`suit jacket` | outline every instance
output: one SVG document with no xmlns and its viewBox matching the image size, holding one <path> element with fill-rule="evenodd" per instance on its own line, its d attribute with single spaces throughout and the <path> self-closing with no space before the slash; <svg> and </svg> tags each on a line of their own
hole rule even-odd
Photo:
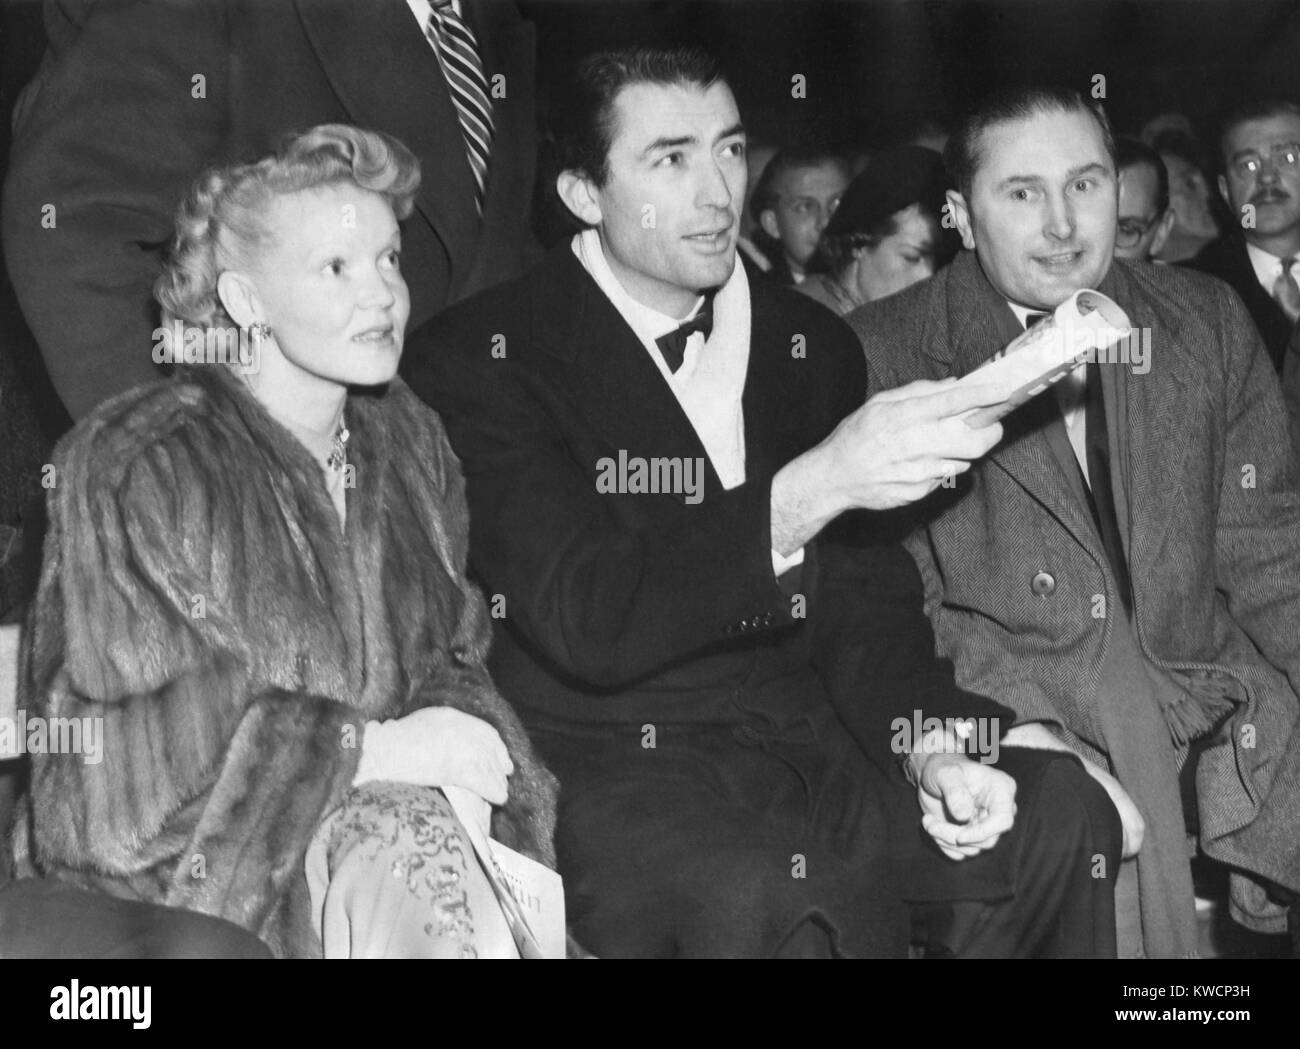
<svg viewBox="0 0 1300 1049">
<path fill-rule="evenodd" d="M 438 419 L 400 383 L 348 401 L 349 459 L 356 472 L 344 535 L 316 463 L 223 368 L 195 367 L 177 378 L 132 390 L 97 409 L 59 444 L 41 584 L 23 633 L 22 705 L 48 718 L 102 718 L 104 743 L 98 763 L 70 753 L 33 754 L 29 818 L 31 858 L 39 872 L 113 895 L 200 911 L 236 922 L 264 939 L 277 955 L 319 956 L 321 949 L 311 918 L 303 856 L 321 820 L 343 800 L 354 778 L 367 720 L 396 718 L 426 706 L 450 704 L 496 726 L 515 762 L 507 805 L 493 811 L 493 836 L 545 863 L 554 864 L 555 782 L 535 757 L 518 718 L 494 687 L 483 664 L 491 633 L 483 597 L 464 577 L 468 530 L 461 476 Z M 27 834 L 18 834 L 18 852 L 26 856 Z"/>
<path fill-rule="evenodd" d="M 1282 371 L 1282 389 L 1290 426 L 1292 445 L 1296 461 L 1300 464 L 1300 326 L 1297 326 L 1288 344 Z"/>
<path fill-rule="evenodd" d="M 1247 698 L 1231 717 L 1231 729 L 1203 754 L 1197 774 L 1203 843 L 1215 857 L 1294 887 L 1300 883 L 1300 747 L 1295 736 L 1300 680 L 1300 505 L 1278 382 L 1239 298 L 1218 282 L 1179 268 L 1116 261 L 1100 288 L 1122 305 L 1137 328 L 1151 328 L 1150 373 L 1122 372 L 1127 400 L 1131 531 L 1128 548 L 1137 630 L 1144 655 L 1155 664 L 1238 685 Z M 923 527 L 907 541 L 921 569 L 940 651 L 955 662 L 959 684 L 1010 705 L 1020 720 L 1053 722 L 1094 745 L 1099 737 L 1090 703 L 1109 644 L 1112 619 L 1093 617 L 1093 595 L 1107 594 L 1109 607 L 1117 607 L 1117 590 L 1100 538 L 1041 429 L 1024 424 L 1035 413 L 1024 410 L 1007 417 L 1005 438 L 954 492 L 941 492 L 924 507 Z M 986 281 L 974 255 L 967 252 L 933 279 L 852 313 L 849 320 L 865 346 L 872 389 L 970 371 L 1003 345 L 996 311 L 1010 309 Z"/>
<path fill-rule="evenodd" d="M 331 121 L 388 132 L 407 145 L 421 162 L 423 177 L 414 212 L 403 228 L 403 265 L 411 294 L 413 327 L 447 304 L 522 271 L 527 243 L 536 146 L 533 26 L 521 20 L 512 2 L 473 0 L 465 5 L 490 79 L 502 73 L 504 96 L 493 98 L 496 129 L 482 223 L 475 214 L 473 180 L 459 123 L 436 57 L 403 0 L 200 0 L 190 3 L 98 3 L 93 0 L 63 0 L 46 8 L 50 47 L 40 71 L 18 101 L 2 228 L 8 269 L 55 386 L 74 419 L 114 393 L 159 377 L 150 357 L 158 312 L 151 295 L 162 249 L 172 238 L 175 207 L 204 166 L 251 161 L 268 154 L 285 134 Z"/>
<path fill-rule="evenodd" d="M 810 620 L 834 620 L 817 644 L 841 717 L 872 756 L 887 764 L 892 717 L 925 706 L 927 716 L 997 715 L 998 707 L 954 688 L 951 668 L 935 659 L 916 568 L 896 541 L 873 541 L 870 528 L 858 526 L 850 540 L 863 551 L 857 561 L 810 546 L 800 599 L 783 594 L 774 577 L 770 549 L 770 489 L 776 471 L 821 440 L 863 400 L 865 376 L 860 353 L 844 323 L 806 296 L 751 280 L 752 342 L 743 399 L 747 481 L 725 492 L 697 436 L 642 344 L 564 242 L 532 274 L 445 311 L 409 339 L 402 370 L 414 390 L 438 408 L 465 468 L 471 515 L 471 563 L 500 613 L 490 668 L 503 693 L 524 712 L 571 722 L 642 723 L 736 723 L 752 710 L 785 724 L 828 695 L 815 669 Z M 623 450 L 630 456 L 702 457 L 706 466 L 703 499 L 692 505 L 680 494 L 600 494 L 596 487 L 597 462 Z M 837 577 L 835 613 L 818 596 L 821 573 Z M 836 638 L 860 639 L 849 661 L 835 662 Z"/>
<path fill-rule="evenodd" d="M 1287 344 L 1295 326 L 1267 290 L 1262 287 L 1257 279 L 1247 251 L 1244 236 L 1235 231 L 1230 231 L 1204 247 L 1197 256 L 1185 264 L 1192 269 L 1218 277 L 1234 289 L 1240 296 L 1262 338 L 1270 358 L 1277 372 L 1281 374 Z"/>
</svg>

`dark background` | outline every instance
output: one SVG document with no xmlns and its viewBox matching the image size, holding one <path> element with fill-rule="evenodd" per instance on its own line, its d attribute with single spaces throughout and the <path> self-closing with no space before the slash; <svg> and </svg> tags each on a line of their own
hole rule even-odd
<svg viewBox="0 0 1300 1049">
<path fill-rule="evenodd" d="M 1106 76 L 1106 104 L 1116 128 L 1136 130 L 1148 117 L 1173 108 L 1186 113 L 1209 131 L 1227 106 L 1243 95 L 1266 94 L 1300 98 L 1300 4 L 1294 0 L 800 0 L 727 0 L 723 2 L 539 1 L 520 5 L 539 26 L 539 79 L 543 85 L 559 82 L 578 56 L 594 47 L 640 42 L 700 41 L 723 56 L 745 120 L 754 136 L 774 143 L 814 134 L 841 145 L 887 145 L 906 137 L 917 120 L 929 115 L 949 116 L 974 94 L 1007 81 L 1054 80 L 1089 90 L 1095 73 Z M 791 77 L 798 72 L 808 77 L 807 99 L 791 99 Z"/>
<path fill-rule="evenodd" d="M 1097 74 L 1105 76 L 1105 103 L 1118 130 L 1135 130 L 1149 117 L 1172 108 L 1188 114 L 1207 138 L 1224 111 L 1245 96 L 1277 95 L 1300 100 L 1300 0 L 798 0 L 584 0 L 536 0 L 519 4 L 538 27 L 540 108 L 561 104 L 551 92 L 584 51 L 632 43 L 701 42 L 722 56 L 753 139 L 773 144 L 812 139 L 846 148 L 885 146 L 906 139 L 924 118 L 948 119 L 971 97 L 999 83 L 1027 79 L 1061 81 L 1089 91 Z M 50 388 L 0 267 L 0 570 L 5 562 L 6 527 L 19 524 L 52 442 L 69 424 Z M 40 62 L 44 47 L 41 5 L 33 0 L 0 0 L 0 177 L 6 167 L 13 102 Z M 794 74 L 807 77 L 807 97 L 797 101 L 790 93 Z"/>
</svg>

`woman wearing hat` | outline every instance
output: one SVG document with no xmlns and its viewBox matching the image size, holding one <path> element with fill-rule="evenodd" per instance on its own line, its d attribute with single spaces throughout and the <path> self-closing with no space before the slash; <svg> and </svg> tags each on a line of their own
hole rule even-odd
<svg viewBox="0 0 1300 1049">
<path fill-rule="evenodd" d="M 947 179 L 940 155 L 920 146 L 909 146 L 880 153 L 852 182 L 821 237 L 818 250 L 828 264 L 830 271 L 807 278 L 797 289 L 843 316 L 869 301 L 888 296 L 931 276 L 955 254 L 956 243 L 940 225 Z"/>
</svg>

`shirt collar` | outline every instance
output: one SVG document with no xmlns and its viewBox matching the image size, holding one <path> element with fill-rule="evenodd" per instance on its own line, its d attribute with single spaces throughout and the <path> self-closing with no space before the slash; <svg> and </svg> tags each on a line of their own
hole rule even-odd
<svg viewBox="0 0 1300 1049">
<path fill-rule="evenodd" d="M 427 0 L 406 0 L 407 5 L 418 22 L 423 33 L 433 12 L 432 4 Z M 452 8 L 458 15 L 462 15 L 460 0 L 452 0 Z"/>
<path fill-rule="evenodd" d="M 1051 313 L 1051 311 L 1047 311 L 1026 307 L 1019 304 L 1008 299 L 1007 303 L 1015 315 L 1022 328 L 1028 328 L 1028 317 L 1030 313 Z"/>
<path fill-rule="evenodd" d="M 609 267 L 596 229 L 592 228 L 575 235 L 572 242 L 572 249 L 579 261 L 642 342 L 652 346 L 658 338 L 674 330 L 697 313 L 704 302 L 704 296 L 700 296 L 684 318 L 675 318 L 645 305 L 632 298 Z"/>
<path fill-rule="evenodd" d="M 1271 293 L 1274 285 L 1282 272 L 1283 259 L 1247 242 L 1246 249 L 1259 284 Z"/>
</svg>

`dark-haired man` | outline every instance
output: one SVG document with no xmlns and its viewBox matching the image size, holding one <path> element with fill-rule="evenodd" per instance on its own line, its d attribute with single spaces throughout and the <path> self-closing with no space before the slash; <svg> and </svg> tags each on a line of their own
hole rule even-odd
<svg viewBox="0 0 1300 1049">
<path fill-rule="evenodd" d="M 562 784 L 558 847 L 576 938 L 600 956 L 900 955 L 909 941 L 909 915 L 924 923 L 930 949 L 967 956 L 1105 954 L 1113 950 L 1112 888 L 1104 873 L 1118 858 L 1118 824 L 1104 795 L 1069 757 L 997 756 L 999 707 L 954 689 L 950 668 L 935 659 L 915 566 L 897 543 L 865 533 L 857 562 L 820 548 L 819 533 L 845 510 L 894 508 L 921 497 L 996 442 L 998 428 L 969 429 L 957 414 L 988 396 L 923 382 L 863 404 L 866 372 L 850 331 L 822 307 L 785 289 L 749 280 L 735 253 L 745 181 L 744 132 L 732 92 L 703 53 L 642 49 L 596 55 L 583 63 L 561 136 L 560 198 L 587 228 L 524 278 L 459 306 L 412 336 L 403 373 L 440 412 L 465 469 L 472 524 L 471 561 L 500 616 L 491 669 Z M 810 620 L 826 624 L 819 636 L 839 712 L 814 664 Z M 833 610 L 818 596 L 821 573 L 853 593 Z M 842 660 L 836 636 L 873 639 Z M 964 755 L 974 731 L 982 731 L 981 762 Z"/>
<path fill-rule="evenodd" d="M 1160 154 L 1142 142 L 1129 138 L 1118 138 L 1116 142 L 1118 177 L 1118 217 L 1115 239 L 1115 257 L 1133 260 L 1150 261 L 1160 253 L 1173 227 L 1175 216 L 1170 206 L 1168 174 Z"/>
<path fill-rule="evenodd" d="M 841 156 L 821 150 L 787 148 L 777 152 L 764 169 L 749 204 L 750 211 L 765 236 L 761 246 L 768 249 L 773 263 L 769 276 L 783 284 L 800 284 L 810 271 L 819 241 L 852 177 L 848 162 Z"/>
<path fill-rule="evenodd" d="M 1175 267 L 1136 266 L 1112 259 L 1116 220 L 1115 152 L 1105 114 L 1072 91 L 1026 88 L 996 94 L 969 114 L 951 138 L 945 159 L 959 189 L 948 196 L 967 251 L 934 279 L 850 315 L 879 385 L 968 373 L 1079 288 L 1098 288 L 1124 308 L 1138 333 L 1111 356 L 1083 368 L 1006 419 L 1007 438 L 961 485 L 926 507 L 909 545 L 920 564 L 940 652 L 954 661 L 960 685 L 1013 707 L 1018 721 L 1004 743 L 1073 750 L 1110 794 L 1124 824 L 1126 865 L 1118 886 L 1122 953 L 1180 957 L 1196 951 L 1197 937 L 1185 826 L 1178 772 L 1201 751 L 1195 779 L 1202 849 L 1257 880 L 1237 880 L 1236 914 L 1277 931 L 1286 920 L 1264 892 L 1300 887 L 1300 750 L 1291 744 L 1300 706 L 1300 496 L 1289 460 L 1285 415 L 1276 378 L 1240 300 L 1220 283 Z"/>
<path fill-rule="evenodd" d="M 1285 348 L 1300 316 L 1300 208 L 1300 106 L 1284 101 L 1254 103 L 1235 112 L 1224 122 L 1220 142 L 1223 172 L 1219 177 L 1219 189 L 1231 212 L 1232 223 L 1220 238 L 1203 249 L 1189 265 L 1226 281 L 1241 297 L 1257 327 L 1277 371 L 1283 371 Z"/>
</svg>

